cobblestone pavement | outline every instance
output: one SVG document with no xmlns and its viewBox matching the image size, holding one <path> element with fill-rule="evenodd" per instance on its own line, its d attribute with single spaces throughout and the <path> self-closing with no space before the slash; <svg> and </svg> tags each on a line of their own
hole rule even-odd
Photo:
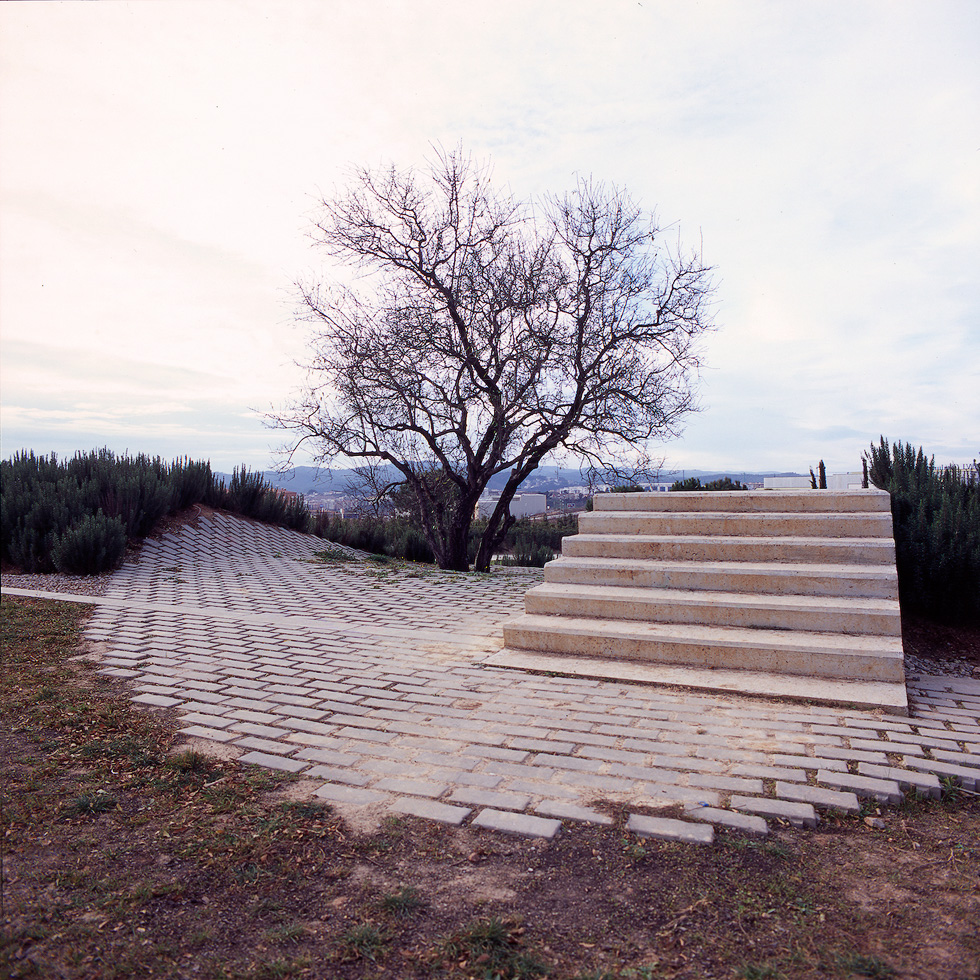
<svg viewBox="0 0 980 980">
<path fill-rule="evenodd" d="M 565 819 L 612 823 L 600 800 L 634 809 L 628 825 L 639 834 L 708 841 L 716 824 L 764 834 L 771 819 L 813 827 L 821 810 L 860 811 L 863 804 L 897 803 L 905 790 L 938 796 L 944 779 L 975 793 L 980 775 L 980 680 L 946 676 L 909 676 L 911 716 L 700 693 L 607 681 L 535 675 L 480 665 L 487 653 L 499 647 L 502 621 L 522 611 L 524 591 L 541 575 L 500 571 L 486 577 L 375 562 L 318 539 L 217 514 L 146 543 L 137 560 L 114 574 L 96 604 L 86 638 L 99 643 L 105 672 L 131 680 L 137 703 L 179 710 L 184 735 L 225 746 L 244 761 L 317 780 L 316 795 L 333 804 L 357 805 L 529 835 L 554 836 Z M 686 821 L 651 817 L 649 808 L 682 804 Z"/>
</svg>

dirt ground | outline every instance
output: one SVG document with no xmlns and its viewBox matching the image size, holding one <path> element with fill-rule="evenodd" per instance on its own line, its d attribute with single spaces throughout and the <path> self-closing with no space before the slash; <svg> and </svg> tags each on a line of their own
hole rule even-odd
<svg viewBox="0 0 980 980">
<path fill-rule="evenodd" d="M 970 980 L 980 977 L 980 807 L 977 798 L 950 788 L 940 802 L 915 800 L 857 817 L 826 816 L 815 832 L 777 826 L 765 840 L 720 832 L 712 847 L 639 840 L 624 829 L 625 814 L 596 799 L 617 820 L 614 827 L 599 828 L 567 823 L 554 841 L 542 842 L 405 818 L 386 818 L 378 832 L 364 834 L 310 796 L 315 783 L 186 751 L 175 739 L 175 718 L 133 707 L 126 688 L 75 657 L 84 610 L 66 604 L 3 600 L 3 727 L 0 731 L 0 792 L 3 842 L 0 977 L 367 978 L 555 977 L 560 978 L 819 978 L 892 977 L 910 980 Z"/>
</svg>

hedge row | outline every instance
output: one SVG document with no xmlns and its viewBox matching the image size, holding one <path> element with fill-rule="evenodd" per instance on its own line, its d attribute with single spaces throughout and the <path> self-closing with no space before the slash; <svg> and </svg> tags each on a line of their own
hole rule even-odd
<svg viewBox="0 0 980 980">
<path fill-rule="evenodd" d="M 160 519 L 199 502 L 266 522 L 307 531 L 312 519 L 302 498 L 290 499 L 243 466 L 235 470 L 229 487 L 214 475 L 208 462 L 179 459 L 169 463 L 159 457 L 116 455 L 106 448 L 63 460 L 22 452 L 0 463 L 0 550 L 3 560 L 32 573 L 58 571 L 70 574 L 96 574 L 117 566 L 129 542 L 147 536 Z"/>
<path fill-rule="evenodd" d="M 955 467 L 936 467 L 933 457 L 927 459 L 921 447 L 917 450 L 898 441 L 892 447 L 884 437 L 865 457 L 869 480 L 874 486 L 890 491 L 893 518 L 901 608 L 944 621 L 980 621 L 980 471 L 971 482 Z"/>
</svg>

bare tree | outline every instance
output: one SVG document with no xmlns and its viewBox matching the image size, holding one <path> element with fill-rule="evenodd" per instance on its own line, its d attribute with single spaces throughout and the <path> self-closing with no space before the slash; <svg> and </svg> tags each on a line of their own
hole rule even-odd
<svg viewBox="0 0 980 980">
<path fill-rule="evenodd" d="M 698 338 L 709 326 L 710 272 L 698 255 L 662 247 L 660 227 L 622 191 L 582 179 L 570 193 L 533 204 L 516 201 L 492 187 L 489 169 L 456 152 L 441 153 L 426 172 L 357 170 L 345 195 L 322 202 L 313 237 L 327 254 L 359 269 L 357 288 L 301 283 L 304 313 L 316 323 L 309 385 L 301 400 L 276 421 L 313 445 L 321 463 L 337 459 L 394 466 L 417 499 L 426 535 L 441 568 L 466 570 L 469 532 L 476 503 L 494 474 L 510 472 L 481 541 L 475 568 L 485 570 L 512 521 L 508 506 L 524 479 L 549 456 L 570 455 L 595 468 L 642 474 L 649 468 L 651 442 L 677 433 L 682 418 L 694 408 L 693 386 L 699 362 Z"/>
</svg>

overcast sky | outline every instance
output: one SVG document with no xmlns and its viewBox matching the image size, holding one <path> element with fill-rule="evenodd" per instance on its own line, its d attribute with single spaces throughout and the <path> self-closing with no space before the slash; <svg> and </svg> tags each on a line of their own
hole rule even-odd
<svg viewBox="0 0 980 980">
<path fill-rule="evenodd" d="M 217 469 L 270 466 L 283 435 L 262 426 L 261 412 L 283 407 L 301 382 L 307 326 L 295 321 L 295 283 L 324 269 L 307 236 L 316 200 L 340 187 L 350 164 L 420 164 L 439 142 L 492 158 L 496 179 L 519 196 L 566 190 L 584 173 L 623 186 L 717 269 L 716 332 L 707 340 L 700 413 L 662 452 L 676 468 L 804 471 L 823 457 L 830 472 L 859 469 L 861 451 L 881 435 L 922 445 L 940 461 L 969 461 L 980 447 L 980 3 L 965 2 L 784 2 L 624 0 L 288 0 L 142 0 L 131 2 L 0 3 L 0 313 L 3 457 L 23 448 L 62 454 L 106 445 L 118 451 L 210 458 Z"/>
</svg>

